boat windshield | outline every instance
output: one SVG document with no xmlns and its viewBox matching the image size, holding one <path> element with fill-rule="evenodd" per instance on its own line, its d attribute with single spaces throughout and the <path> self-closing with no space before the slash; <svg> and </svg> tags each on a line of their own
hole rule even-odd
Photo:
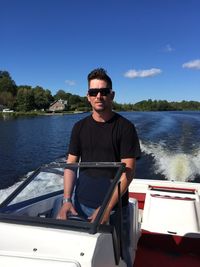
<svg viewBox="0 0 200 267">
<path fill-rule="evenodd" d="M 121 163 L 94 162 L 90 163 L 84 163 L 84 162 L 72 164 L 67 164 L 62 162 L 60 163 L 56 163 L 43 166 L 34 172 L 24 181 L 18 187 L 10 196 L 2 202 L 0 206 L 0 221 L 3 217 L 1 215 L 3 214 L 10 215 L 7 217 L 14 215 L 18 217 L 25 217 L 52 219 L 55 221 L 56 215 L 62 204 L 63 194 L 63 181 L 64 174 L 70 178 L 73 177 L 75 181 L 75 189 L 79 188 L 77 185 L 81 183 L 91 184 L 91 193 L 98 201 L 101 199 L 99 205 L 101 207 L 96 219 L 96 223 L 98 224 L 102 218 L 102 217 L 112 195 L 116 188 L 120 186 L 120 178 L 122 173 L 125 169 L 125 165 Z M 103 190 L 99 190 L 100 185 Z"/>
<path fill-rule="evenodd" d="M 49 165 L 51 166 L 46 166 L 41 168 L 30 175 L 24 183 L 22 182 L 20 186 L 16 189 L 13 195 L 15 197 L 10 201 L 9 201 L 8 205 L 10 205 L 29 200 L 42 196 L 48 195 L 48 194 L 56 192 L 60 190 L 63 190 L 63 180 L 64 166 L 56 167 Z"/>
</svg>

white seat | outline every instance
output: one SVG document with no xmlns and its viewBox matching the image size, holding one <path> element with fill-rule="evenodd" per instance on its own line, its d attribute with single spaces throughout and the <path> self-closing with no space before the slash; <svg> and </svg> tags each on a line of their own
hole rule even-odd
<svg viewBox="0 0 200 267">
<path fill-rule="evenodd" d="M 175 190 L 169 191 L 161 191 L 153 190 L 149 188 L 146 195 L 145 204 L 143 215 L 143 220 L 141 228 L 148 231 L 161 233 L 168 234 L 176 234 L 181 236 L 185 235 L 189 233 L 200 233 L 200 208 L 199 197 L 197 193 L 195 192 L 188 194 L 186 192 L 174 191 Z"/>
</svg>

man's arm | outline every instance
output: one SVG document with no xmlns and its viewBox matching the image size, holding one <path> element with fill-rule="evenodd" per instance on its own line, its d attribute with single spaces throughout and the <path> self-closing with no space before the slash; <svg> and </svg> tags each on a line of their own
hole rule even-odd
<svg viewBox="0 0 200 267">
<path fill-rule="evenodd" d="M 75 179 L 74 174 L 74 172 L 68 169 L 65 169 L 64 174 L 64 198 L 71 198 L 71 195 L 73 191 Z M 68 156 L 67 163 L 76 163 L 78 161 L 78 157 L 70 154 Z"/>
<path fill-rule="evenodd" d="M 73 171 L 69 169 L 65 169 L 64 172 L 64 198 L 71 199 L 71 197 L 73 190 L 76 177 L 75 176 L 74 171 Z M 77 215 L 77 213 L 74 208 L 73 204 L 70 202 L 66 202 L 65 204 L 64 202 L 57 216 L 58 219 L 67 219 L 67 213 L 71 212 L 72 214 Z M 75 163 L 78 161 L 78 157 L 70 154 L 68 156 L 67 163 Z"/>
<path fill-rule="evenodd" d="M 136 159 L 134 158 L 126 158 L 128 159 L 123 159 L 120 161 L 126 164 L 126 169 L 124 173 L 122 175 L 120 179 L 121 183 L 120 187 L 121 191 L 121 196 L 127 191 L 128 187 L 133 179 L 134 176 L 136 163 Z M 118 190 L 117 187 L 109 203 L 106 211 L 103 218 L 101 223 L 106 223 L 109 219 L 110 214 L 112 210 L 118 201 Z M 99 208 L 98 208 L 90 218 L 92 222 L 95 218 L 98 212 Z"/>
</svg>

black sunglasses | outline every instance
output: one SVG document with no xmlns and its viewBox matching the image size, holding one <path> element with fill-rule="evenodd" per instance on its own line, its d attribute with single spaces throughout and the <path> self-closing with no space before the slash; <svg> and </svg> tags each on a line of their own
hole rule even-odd
<svg viewBox="0 0 200 267">
<path fill-rule="evenodd" d="M 100 95 L 102 96 L 106 96 L 111 93 L 111 89 L 109 88 L 93 88 L 88 90 L 88 95 L 91 96 L 97 96 L 98 93 L 102 94 Z"/>
</svg>

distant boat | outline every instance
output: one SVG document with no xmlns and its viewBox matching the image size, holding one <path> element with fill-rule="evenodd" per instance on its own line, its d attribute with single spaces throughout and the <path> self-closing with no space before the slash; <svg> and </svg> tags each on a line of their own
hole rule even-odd
<svg viewBox="0 0 200 267">
<path fill-rule="evenodd" d="M 11 110 L 7 108 L 3 109 L 2 112 L 6 113 L 11 113 L 15 111 L 13 110 Z"/>
</svg>

